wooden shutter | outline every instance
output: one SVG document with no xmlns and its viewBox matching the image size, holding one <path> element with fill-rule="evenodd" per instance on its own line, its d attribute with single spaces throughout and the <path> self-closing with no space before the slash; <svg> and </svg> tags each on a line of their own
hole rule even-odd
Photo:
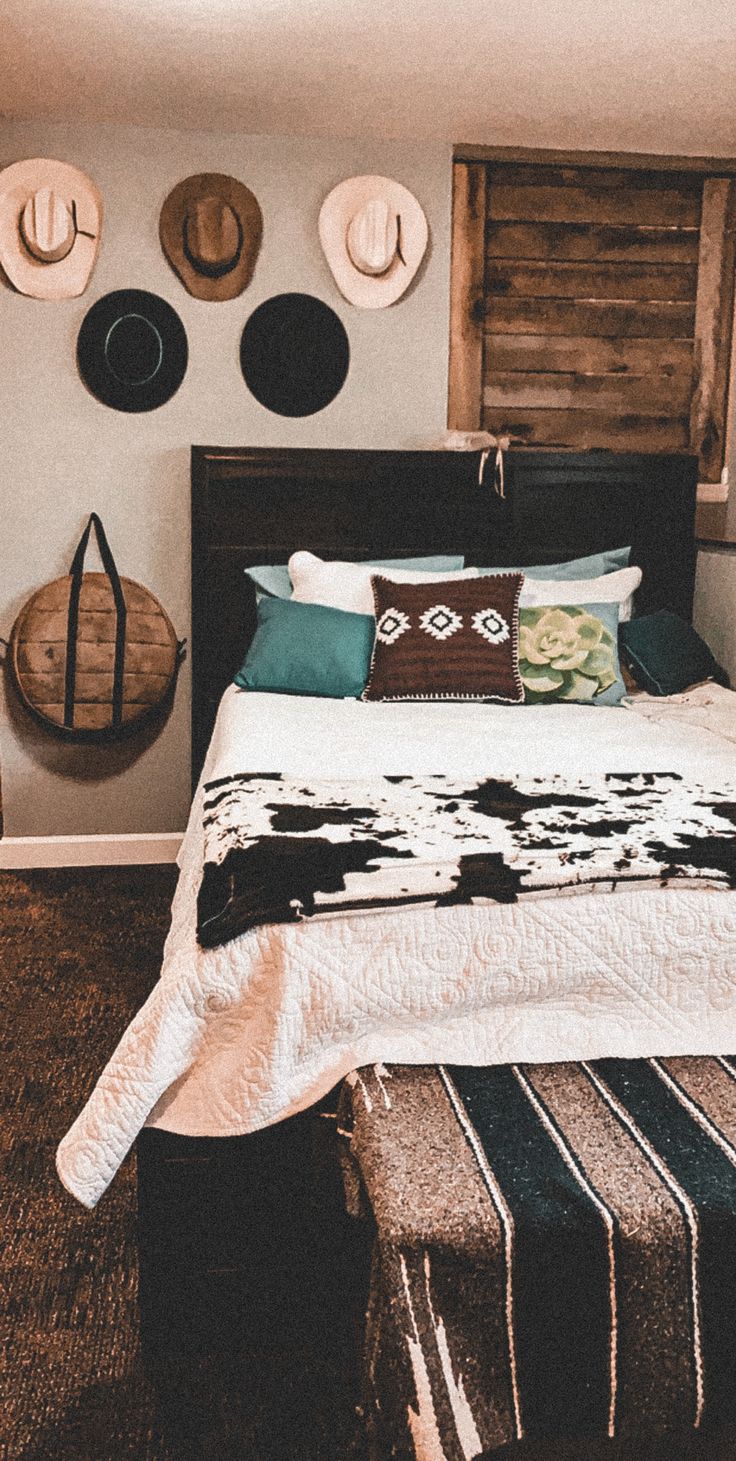
<svg viewBox="0 0 736 1461">
<path fill-rule="evenodd" d="M 449 425 L 469 429 L 481 427 L 530 445 L 651 451 L 695 450 L 700 456 L 702 481 L 719 481 L 724 460 L 733 301 L 735 188 L 733 180 L 684 172 L 480 162 L 454 164 L 454 192 Z"/>
</svg>

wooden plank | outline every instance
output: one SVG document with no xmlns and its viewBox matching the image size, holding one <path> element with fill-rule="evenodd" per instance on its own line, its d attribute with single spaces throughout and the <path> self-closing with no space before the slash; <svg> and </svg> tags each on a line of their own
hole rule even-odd
<svg viewBox="0 0 736 1461">
<path fill-rule="evenodd" d="M 642 301 L 623 303 L 608 301 L 586 301 L 491 297 L 486 304 L 486 329 L 490 333 L 572 335 L 589 335 L 619 338 L 630 337 L 689 339 L 694 335 L 695 307 L 690 302 Z"/>
<path fill-rule="evenodd" d="M 691 375 L 688 371 L 683 376 L 668 377 L 653 375 L 640 376 L 575 374 L 571 372 L 551 372 L 495 371 L 487 377 L 483 392 L 484 406 L 490 408 L 500 407 L 512 409 L 545 408 L 552 410 L 592 410 L 609 413 L 632 412 L 640 416 L 688 416 L 691 394 Z"/>
<path fill-rule="evenodd" d="M 492 183 L 501 182 L 513 187 L 583 187 L 595 190 L 604 189 L 651 191 L 664 188 L 683 197 L 693 196 L 699 200 L 703 180 L 686 172 L 673 172 L 664 177 L 659 168 L 632 170 L 626 166 L 603 168 L 587 165 L 512 164 L 489 169 Z"/>
<path fill-rule="evenodd" d="M 585 223 L 527 223 L 497 222 L 491 219 L 486 230 L 486 256 L 489 261 L 499 258 L 618 261 L 681 264 L 698 263 L 699 231 L 696 227 L 678 229 L 619 225 L 597 225 Z"/>
<path fill-rule="evenodd" d="M 113 675 L 110 671 L 78 672 L 75 679 L 75 708 L 84 703 L 97 703 L 105 705 L 110 709 L 112 697 Z M 170 674 L 154 677 L 127 672 L 123 677 L 123 691 L 125 704 L 154 704 L 161 698 Z M 50 671 L 37 674 L 28 674 L 23 676 L 23 686 L 26 694 L 34 703 L 57 704 L 64 707 L 64 676 Z"/>
<path fill-rule="evenodd" d="M 43 674 L 59 669 L 64 672 L 66 662 L 67 640 L 53 642 L 19 641 L 17 655 L 18 668 L 22 673 Z M 115 659 L 115 641 L 81 640 L 77 643 L 75 661 L 77 672 L 86 671 L 94 672 L 113 671 Z M 159 643 L 136 644 L 135 657 L 137 670 L 168 677 L 171 671 L 171 650 L 169 644 Z"/>
<path fill-rule="evenodd" d="M 631 187 L 539 187 L 510 184 L 494 179 L 492 190 L 492 217 L 497 220 L 507 220 L 541 222 L 545 221 L 678 226 L 698 226 L 700 213 L 700 202 L 697 192 L 665 187 L 650 190 Z"/>
<path fill-rule="evenodd" d="M 582 449 L 605 448 L 636 452 L 677 452 L 687 450 L 689 435 L 688 417 L 675 419 L 644 417 L 626 414 L 619 416 L 589 411 L 559 411 L 535 409 L 515 411 L 508 408 L 486 407 L 483 414 L 483 428 L 498 434 L 509 434 L 513 441 L 533 445 Z"/>
<path fill-rule="evenodd" d="M 701 480 L 705 482 L 719 481 L 724 467 L 734 294 L 734 269 L 736 262 L 736 181 L 726 178 L 713 178 L 704 183 L 700 239 L 700 254 L 695 323 L 694 383 L 691 416 L 691 448 L 699 455 Z"/>
<path fill-rule="evenodd" d="M 670 376 L 692 372 L 693 344 L 688 340 L 658 340 L 581 336 L 486 334 L 484 356 L 486 376 L 492 371 L 569 371 L 598 374 L 610 373 Z"/>
<path fill-rule="evenodd" d="M 625 169 L 628 174 L 640 172 L 675 173 L 695 177 L 707 175 L 722 176 L 736 176 L 736 157 L 715 157 L 707 155 L 673 155 L 630 152 L 555 149 L 514 146 L 491 146 L 469 143 L 457 143 L 453 149 L 454 162 L 480 162 L 509 165 L 520 164 L 526 166 L 538 164 L 566 167 L 592 167 L 604 171 L 611 169 Z"/>
<path fill-rule="evenodd" d="M 486 206 L 486 168 L 481 164 L 454 164 L 453 176 L 449 376 L 448 395 L 448 425 L 449 429 L 472 430 L 479 428 L 481 415 L 484 295 L 485 291 L 485 268 L 484 245 Z"/>
<path fill-rule="evenodd" d="M 618 263 L 579 263 L 575 262 L 496 260 L 489 264 L 486 277 L 486 295 L 559 298 L 566 297 L 580 300 L 603 299 L 626 300 L 695 300 L 698 272 L 695 266 Z"/>
<path fill-rule="evenodd" d="M 25 614 L 18 642 L 31 641 L 51 644 L 66 642 L 69 616 L 66 610 L 48 612 L 44 609 L 34 607 Z M 166 623 L 160 614 L 147 614 L 134 611 L 127 614 L 126 636 L 128 643 L 170 644 L 169 633 Z M 115 616 L 108 612 L 85 611 L 80 611 L 77 636 L 78 641 L 90 641 L 94 643 L 115 642 Z"/>
</svg>

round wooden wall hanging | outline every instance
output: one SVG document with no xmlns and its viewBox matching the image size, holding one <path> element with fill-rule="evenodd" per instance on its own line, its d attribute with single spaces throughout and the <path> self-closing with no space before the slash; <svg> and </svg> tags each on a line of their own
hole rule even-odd
<svg viewBox="0 0 736 1461">
<path fill-rule="evenodd" d="M 46 728 L 69 740 L 108 741 L 130 733 L 152 717 L 172 694 L 183 648 L 165 611 L 149 589 L 119 575 L 100 520 L 93 512 L 78 545 L 69 574 L 42 587 L 31 597 L 15 620 L 10 639 L 10 667 L 23 703 Z M 105 572 L 83 572 L 84 558 L 93 526 Z"/>
<path fill-rule="evenodd" d="M 333 310 L 319 298 L 301 293 L 285 293 L 266 300 L 250 315 L 243 332 L 240 351 L 241 368 L 247 385 L 258 401 L 274 413 L 289 417 L 306 416 L 322 410 L 337 396 L 347 377 L 350 355 L 348 337 L 342 322 Z"/>
</svg>

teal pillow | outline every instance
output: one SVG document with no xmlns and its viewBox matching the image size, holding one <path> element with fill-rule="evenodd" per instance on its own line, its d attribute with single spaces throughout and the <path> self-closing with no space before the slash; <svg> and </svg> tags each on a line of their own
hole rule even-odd
<svg viewBox="0 0 736 1461">
<path fill-rule="evenodd" d="M 292 587 L 287 565 L 277 565 L 259 565 L 247 568 L 244 573 L 253 581 L 258 593 L 285 599 L 291 599 Z M 432 573 L 443 573 L 464 569 L 464 558 L 459 555 L 445 555 L 403 559 L 369 560 L 371 566 L 386 568 L 410 569 Z"/>
<path fill-rule="evenodd" d="M 566 605 L 520 607 L 519 670 L 523 685 L 525 703 L 581 702 L 597 706 L 616 706 L 626 693 L 618 658 L 618 604 Z"/>
<path fill-rule="evenodd" d="M 728 688 L 730 678 L 716 660 L 707 644 L 687 621 L 671 611 L 664 609 L 642 616 L 620 626 L 620 654 L 638 685 L 653 696 L 673 695 L 682 692 L 692 685 L 710 678 Z"/>
<path fill-rule="evenodd" d="M 360 696 L 367 682 L 375 634 L 375 619 L 371 616 L 346 612 L 326 606 L 265 597 L 257 605 L 257 627 L 243 665 L 235 677 L 235 683 L 245 690 L 339 698 Z"/>
<path fill-rule="evenodd" d="M 292 587 L 286 563 L 276 565 L 259 565 L 246 568 L 245 575 L 254 583 L 257 593 L 263 595 L 286 599 L 290 599 L 292 592 Z"/>
<path fill-rule="evenodd" d="M 599 577 L 629 565 L 631 547 L 618 548 L 561 563 L 515 568 L 481 567 L 478 572 L 483 576 L 503 572 L 523 572 L 534 579 L 561 581 Z"/>
</svg>

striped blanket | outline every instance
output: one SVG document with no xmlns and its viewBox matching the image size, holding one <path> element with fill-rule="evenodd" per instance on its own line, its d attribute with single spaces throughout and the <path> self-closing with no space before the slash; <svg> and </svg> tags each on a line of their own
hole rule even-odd
<svg viewBox="0 0 736 1461">
<path fill-rule="evenodd" d="M 348 1138 L 345 1180 L 355 1208 L 359 1192 L 367 1199 L 377 1226 L 366 1347 L 366 1412 L 372 1460 L 468 1461 L 517 1439 L 553 1443 L 578 1437 L 642 1439 L 658 1433 L 736 1427 L 736 1058 L 730 1056 L 489 1067 L 365 1067 L 343 1089 L 338 1129 Z"/>
<path fill-rule="evenodd" d="M 202 947 L 215 947 L 259 925 L 392 907 L 487 902 L 510 903 L 522 897 L 635 885 L 736 887 L 736 786 L 691 784 L 675 773 L 612 773 L 576 781 L 558 775 L 457 780 L 442 776 L 385 776 L 364 780 L 316 780 L 248 772 L 216 778 L 204 786 L 204 870 L 198 898 L 198 939 Z"/>
</svg>

